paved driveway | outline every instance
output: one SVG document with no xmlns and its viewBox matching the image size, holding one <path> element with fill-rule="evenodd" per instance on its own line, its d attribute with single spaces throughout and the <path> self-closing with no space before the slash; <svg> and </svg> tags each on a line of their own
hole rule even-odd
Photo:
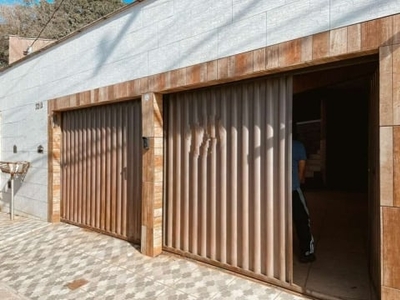
<svg viewBox="0 0 400 300">
<path fill-rule="evenodd" d="M 143 255 L 132 245 L 124 241 L 64 223 L 54 224 L 17 216 L 12 222 L 8 214 L 0 212 L 0 299 L 159 299 L 270 299 L 295 300 L 306 299 L 276 288 L 232 275 L 220 270 L 171 255 L 163 254 L 155 258 L 150 258 Z"/>
</svg>

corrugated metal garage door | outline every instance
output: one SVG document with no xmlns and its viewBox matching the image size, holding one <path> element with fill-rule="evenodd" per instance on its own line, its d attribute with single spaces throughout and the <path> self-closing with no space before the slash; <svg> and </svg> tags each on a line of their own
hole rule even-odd
<svg viewBox="0 0 400 300">
<path fill-rule="evenodd" d="M 291 282 L 291 194 L 290 190 L 291 180 L 291 138 L 292 79 L 288 78 L 266 79 L 174 94 L 169 97 L 168 111 L 167 170 L 166 228 L 164 242 L 165 249 L 200 259 L 259 278 L 281 282 Z"/>
<path fill-rule="evenodd" d="M 62 136 L 62 176 L 61 191 L 62 199 L 61 216 L 63 221 L 88 227 L 125 239 L 133 241 L 140 241 L 141 201 L 141 113 L 140 100 L 71 111 L 63 113 Z"/>
</svg>

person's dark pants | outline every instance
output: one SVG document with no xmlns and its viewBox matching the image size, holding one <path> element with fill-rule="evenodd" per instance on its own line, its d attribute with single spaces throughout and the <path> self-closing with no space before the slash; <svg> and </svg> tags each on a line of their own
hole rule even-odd
<svg viewBox="0 0 400 300">
<path fill-rule="evenodd" d="M 296 230 L 299 242 L 300 250 L 302 255 L 308 255 L 314 253 L 314 240 L 310 228 L 310 222 L 309 213 L 305 198 L 301 190 L 297 189 L 292 192 L 292 210 L 293 220 Z"/>
</svg>

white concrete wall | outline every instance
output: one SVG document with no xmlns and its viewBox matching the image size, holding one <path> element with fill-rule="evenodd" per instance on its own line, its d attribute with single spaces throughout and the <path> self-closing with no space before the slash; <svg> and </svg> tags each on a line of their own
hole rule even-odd
<svg viewBox="0 0 400 300">
<path fill-rule="evenodd" d="M 231 55 L 336 28 L 400 12 L 400 0 L 200 0 L 146 0 L 111 18 L 100 22 L 95 26 L 51 48 L 0 73 L 0 110 L 3 116 L 1 123 L 1 160 L 27 160 L 32 162 L 32 167 L 16 196 L 16 209 L 30 215 L 45 219 L 47 214 L 47 153 L 39 154 L 35 151 L 40 143 L 47 149 L 47 100 L 53 98 L 137 78 L 226 56 Z M 44 108 L 36 110 L 35 103 L 44 102 Z M 13 145 L 17 145 L 18 153 L 14 154 L 12 150 Z M 1 184 L 6 182 L 3 174 Z"/>
</svg>

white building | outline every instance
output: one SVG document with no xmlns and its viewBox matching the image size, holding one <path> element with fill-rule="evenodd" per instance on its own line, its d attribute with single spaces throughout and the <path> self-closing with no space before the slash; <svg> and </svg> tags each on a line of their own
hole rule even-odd
<svg viewBox="0 0 400 300">
<path fill-rule="evenodd" d="M 184 254 L 303 293 L 314 293 L 293 282 L 293 263 L 290 210 L 290 126 L 296 109 L 293 99 L 305 91 L 325 89 L 324 99 L 331 98 L 327 87 L 335 86 L 334 93 L 339 93 L 339 83 L 360 84 L 369 92 L 359 100 L 368 103 L 359 115 L 349 108 L 355 124 L 360 116 L 367 121 L 362 132 L 347 130 L 354 127 L 350 121 L 341 129 L 346 142 L 353 137 L 362 144 L 369 161 L 359 161 L 364 170 L 350 169 L 353 160 L 331 155 L 329 141 L 321 134 L 319 138 L 324 184 L 339 189 L 344 187 L 331 178 L 341 175 L 348 182 L 359 176 L 366 179 L 360 185 L 366 191 L 369 201 L 368 225 L 370 273 L 376 292 L 383 299 L 396 299 L 400 294 L 400 263 L 397 258 L 400 210 L 398 171 L 399 80 L 400 2 L 396 0 L 332 1 L 316 0 L 220 0 L 143 0 L 135 3 L 11 65 L 0 72 L 0 161 L 28 161 L 32 164 L 23 183 L 16 182 L 15 213 L 55 222 L 60 220 L 97 229 L 116 236 L 140 242 L 144 253 L 154 255 L 166 250 Z M 337 127 L 342 123 L 336 109 L 317 97 L 321 123 L 332 117 Z M 2 210 L 8 211 L 10 192 L 7 186 L 8 174 L 2 174 Z M 346 163 L 346 171 L 335 169 L 343 158 Z M 306 113 L 302 112 L 299 121 L 305 121 Z M 359 141 L 358 132 L 368 137 Z M 264 161 L 272 167 L 264 167 Z"/>
</svg>

